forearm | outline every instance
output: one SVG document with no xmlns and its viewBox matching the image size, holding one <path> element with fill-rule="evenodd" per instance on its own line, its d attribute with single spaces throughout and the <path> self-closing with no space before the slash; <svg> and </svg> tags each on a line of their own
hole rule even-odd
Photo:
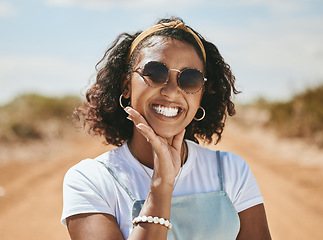
<svg viewBox="0 0 323 240">
<path fill-rule="evenodd" d="M 154 155 L 147 158 L 149 163 L 153 163 L 154 174 L 153 175 L 149 192 L 139 216 L 149 216 L 163 218 L 169 220 L 170 216 L 171 202 L 171 198 L 173 190 L 173 185 L 176 177 L 180 170 L 182 163 L 182 152 L 183 140 L 185 132 L 185 129 L 171 138 L 167 139 L 156 134 L 140 113 L 130 107 L 128 107 L 124 110 L 129 114 L 128 119 L 132 120 L 135 126 L 134 131 L 134 135 L 142 143 L 131 141 L 130 144 L 136 144 L 128 147 L 131 149 L 139 149 L 139 144 L 147 144 L 148 141 Z M 143 239 L 166 240 L 167 236 L 168 228 L 160 224 L 159 224 L 145 222 L 136 224 L 129 238 L 130 239 Z M 137 155 L 141 155 L 138 152 Z"/>
</svg>

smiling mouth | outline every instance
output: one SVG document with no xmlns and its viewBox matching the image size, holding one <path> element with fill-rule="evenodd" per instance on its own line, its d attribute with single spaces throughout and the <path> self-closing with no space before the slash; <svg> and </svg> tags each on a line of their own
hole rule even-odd
<svg viewBox="0 0 323 240">
<path fill-rule="evenodd" d="M 181 109 L 182 108 L 176 107 L 167 107 L 160 105 L 152 105 L 153 110 L 157 113 L 167 117 L 174 117 L 178 115 L 180 113 Z"/>
</svg>

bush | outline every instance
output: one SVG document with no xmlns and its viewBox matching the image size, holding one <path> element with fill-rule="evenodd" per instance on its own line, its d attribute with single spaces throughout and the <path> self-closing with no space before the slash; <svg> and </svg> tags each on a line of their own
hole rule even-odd
<svg viewBox="0 0 323 240">
<path fill-rule="evenodd" d="M 274 103 L 268 104 L 268 108 L 270 112 L 270 116 L 269 125 L 274 126 L 277 131 L 283 136 L 292 137 L 299 137 L 308 139 L 322 146 L 323 146 L 323 106 L 322 108 L 323 100 L 323 86 L 320 86 L 314 89 L 309 89 L 302 93 L 296 96 L 288 102 L 278 103 Z"/>
<path fill-rule="evenodd" d="M 61 134 L 71 122 L 70 116 L 71 116 L 75 106 L 79 104 L 80 100 L 78 97 L 68 96 L 60 98 L 48 97 L 36 94 L 28 94 L 19 96 L 9 103 L 0 107 L 0 141 L 4 142 L 23 141 L 35 139 L 43 139 L 51 137 L 55 137 Z"/>
</svg>

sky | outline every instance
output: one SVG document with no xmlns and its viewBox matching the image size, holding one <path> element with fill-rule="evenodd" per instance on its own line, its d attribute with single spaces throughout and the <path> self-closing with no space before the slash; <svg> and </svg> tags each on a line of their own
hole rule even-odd
<svg viewBox="0 0 323 240">
<path fill-rule="evenodd" d="M 261 97 L 271 101 L 284 101 L 307 88 L 323 85 L 323 0 L 228 0 L 224 1 L 208 0 L 155 0 L 9 0 L 0 0 L 0 104 L 4 104 L 23 93 L 37 93 L 52 96 L 61 96 L 69 94 L 78 95 L 83 94 L 95 77 L 95 64 L 99 61 L 110 44 L 122 32 L 134 33 L 139 30 L 144 30 L 156 23 L 159 18 L 174 16 L 181 17 L 188 24 L 217 46 L 220 52 L 235 74 L 238 88 L 242 92 L 235 100 L 239 102 L 248 103 Z"/>
</svg>

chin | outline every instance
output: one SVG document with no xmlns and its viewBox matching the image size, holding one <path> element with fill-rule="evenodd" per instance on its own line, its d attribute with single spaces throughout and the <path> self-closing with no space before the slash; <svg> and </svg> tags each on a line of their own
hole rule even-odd
<svg viewBox="0 0 323 240">
<path fill-rule="evenodd" d="M 168 131 L 158 130 L 160 131 L 155 131 L 156 134 L 166 139 L 172 138 L 180 132 L 181 131 L 177 132 L 173 131 Z"/>
</svg>

